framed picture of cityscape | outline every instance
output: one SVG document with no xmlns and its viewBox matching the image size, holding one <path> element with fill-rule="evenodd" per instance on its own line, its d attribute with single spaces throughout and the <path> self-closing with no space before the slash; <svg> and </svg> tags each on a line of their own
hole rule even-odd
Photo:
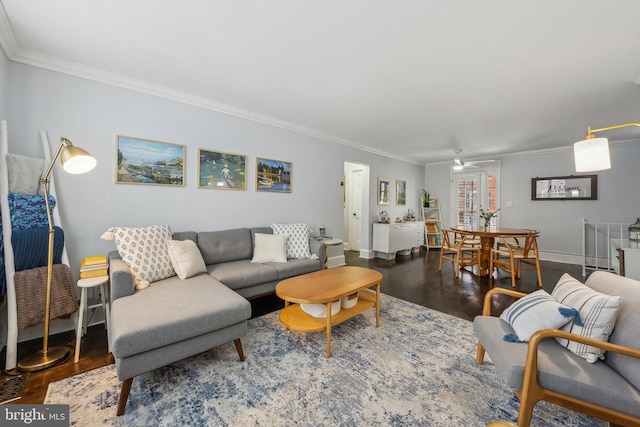
<svg viewBox="0 0 640 427">
<path fill-rule="evenodd" d="M 200 148 L 198 152 L 199 165 L 198 168 L 198 188 L 216 189 L 225 190 L 246 190 L 246 168 L 247 156 L 244 155 L 207 150 Z"/>
<path fill-rule="evenodd" d="M 116 146 L 117 158 L 116 183 L 170 186 L 184 186 L 185 160 L 185 146 L 171 143 L 149 140 L 117 135 L 116 140 Z"/>
<path fill-rule="evenodd" d="M 256 191 L 274 192 L 287 193 L 291 193 L 292 175 L 292 163 L 284 161 L 261 158 L 256 158 Z"/>
</svg>

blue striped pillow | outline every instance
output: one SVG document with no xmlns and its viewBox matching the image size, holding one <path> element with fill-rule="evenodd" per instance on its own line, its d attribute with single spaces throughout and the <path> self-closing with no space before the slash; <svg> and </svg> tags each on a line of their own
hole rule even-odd
<svg viewBox="0 0 640 427">
<path fill-rule="evenodd" d="M 513 328 L 515 335 L 511 334 L 505 335 L 504 339 L 507 341 L 518 342 L 528 342 L 532 334 L 539 330 L 547 328 L 557 329 L 575 319 L 579 323 L 578 311 L 560 303 L 544 290 L 540 289 L 520 299 L 508 307 L 502 314 L 500 318 L 506 322 Z"/>
<path fill-rule="evenodd" d="M 607 342 L 614 328 L 621 303 L 621 297 L 608 295 L 596 291 L 565 273 L 560 279 L 552 292 L 552 296 L 560 302 L 579 310 L 580 316 L 584 321 L 580 324 L 567 324 L 561 329 L 575 334 Z M 578 356 L 582 357 L 592 364 L 599 359 L 604 359 L 605 350 L 556 337 L 556 341 Z"/>
</svg>

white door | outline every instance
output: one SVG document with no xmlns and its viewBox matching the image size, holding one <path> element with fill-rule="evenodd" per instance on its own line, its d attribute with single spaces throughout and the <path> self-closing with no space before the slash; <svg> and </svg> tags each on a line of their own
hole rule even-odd
<svg viewBox="0 0 640 427">
<path fill-rule="evenodd" d="M 488 169 L 484 171 L 472 173 L 453 173 L 452 201 L 452 225 L 480 226 L 480 210 L 482 209 L 494 212 L 500 205 L 498 196 L 499 192 L 498 183 L 498 171 L 495 169 Z M 498 225 L 496 216 L 491 221 L 492 226 Z"/>
<path fill-rule="evenodd" d="M 478 222 L 480 206 L 482 199 L 482 189 L 483 173 L 465 173 L 463 174 L 455 174 L 453 181 L 454 185 L 452 189 L 452 200 L 454 200 L 453 209 L 452 225 L 476 226 Z"/>
<path fill-rule="evenodd" d="M 360 168 L 359 170 L 352 170 L 350 174 L 350 199 L 348 205 L 349 211 L 349 250 L 361 250 L 361 244 L 362 212 L 362 203 L 363 185 L 362 181 L 363 177 L 363 172 Z"/>
</svg>

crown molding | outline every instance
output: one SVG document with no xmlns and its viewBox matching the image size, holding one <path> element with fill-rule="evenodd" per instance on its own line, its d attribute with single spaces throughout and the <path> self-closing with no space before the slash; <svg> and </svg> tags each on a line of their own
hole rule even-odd
<svg viewBox="0 0 640 427">
<path fill-rule="evenodd" d="M 465 156 L 465 162 L 480 162 L 492 160 L 495 160 L 499 161 L 503 159 L 518 157 L 533 156 L 548 154 L 556 154 L 562 152 L 573 151 L 573 144 L 566 146 L 543 149 L 514 152 L 502 154 L 497 154 L 489 157 L 467 158 Z M 617 145 L 640 144 L 640 138 L 628 138 L 612 141 L 614 140 L 609 140 L 609 145 Z M 452 159 L 434 162 L 430 162 L 423 165 L 426 167 L 431 166 L 452 165 Z"/>
<path fill-rule="evenodd" d="M 11 60 L 17 53 L 19 51 L 16 39 L 15 39 L 9 19 L 4 8 L 4 5 L 0 1 L 0 46 L 4 52 L 6 57 Z"/>
<path fill-rule="evenodd" d="M 12 54 L 7 56 L 11 61 L 46 69 L 77 77 L 123 88 L 171 100 L 228 115 L 283 129 L 325 141 L 343 145 L 363 151 L 417 165 L 423 166 L 423 164 L 412 159 L 383 151 L 370 148 L 352 141 L 348 140 L 310 128 L 225 104 L 203 97 L 169 88 L 118 74 L 30 51 L 19 50 L 15 42 L 12 32 L 8 29 L 8 38 L 14 40 Z M 2 25 L 2 29 L 10 27 Z"/>
</svg>

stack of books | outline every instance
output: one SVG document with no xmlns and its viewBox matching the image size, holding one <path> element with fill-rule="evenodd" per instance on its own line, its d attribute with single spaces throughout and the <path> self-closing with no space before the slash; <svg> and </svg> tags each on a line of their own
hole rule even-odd
<svg viewBox="0 0 640 427">
<path fill-rule="evenodd" d="M 102 276 L 108 275 L 108 266 L 106 256 L 102 255 L 97 255 L 86 257 L 82 262 L 80 268 L 80 279 Z"/>
</svg>

